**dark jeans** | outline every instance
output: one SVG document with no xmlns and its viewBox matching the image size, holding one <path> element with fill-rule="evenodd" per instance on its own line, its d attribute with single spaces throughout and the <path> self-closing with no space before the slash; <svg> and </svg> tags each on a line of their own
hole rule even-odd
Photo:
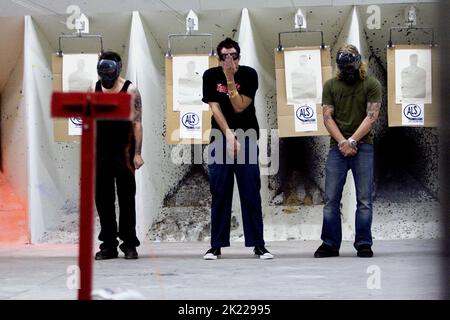
<svg viewBox="0 0 450 320">
<path fill-rule="evenodd" d="M 247 142 L 241 146 L 241 152 L 245 152 L 245 160 L 240 164 L 229 160 L 223 161 L 215 161 L 208 165 L 210 189 L 212 195 L 211 214 L 211 246 L 216 247 L 225 247 L 230 246 L 230 231 L 234 178 L 236 176 L 240 196 L 244 235 L 245 237 L 245 246 L 262 246 L 265 244 L 263 238 L 263 225 L 260 190 L 261 186 L 259 166 L 257 157 L 258 149 L 256 141 L 247 139 Z M 225 142 L 221 150 L 223 158 L 227 157 Z M 210 150 L 210 156 L 215 157 L 217 152 Z M 253 151 L 253 156 L 248 155 Z M 210 148 L 215 147 L 211 143 Z M 253 158 L 253 162 L 248 160 Z"/>
<path fill-rule="evenodd" d="M 346 180 L 348 169 L 352 170 L 355 183 L 357 202 L 355 228 L 355 237 L 354 248 L 364 244 L 372 245 L 372 236 L 371 232 L 372 218 L 372 200 L 373 178 L 373 145 L 364 143 L 358 146 L 358 153 L 353 157 L 344 157 L 336 146 L 331 147 L 328 156 L 326 166 L 325 199 L 325 204 L 323 212 L 323 222 L 321 240 L 335 250 L 339 250 L 342 239 L 341 216 L 340 206 L 343 188 Z"/>
<path fill-rule="evenodd" d="M 118 244 L 117 236 L 123 241 L 125 246 L 133 247 L 141 245 L 135 231 L 136 221 L 135 201 L 136 187 L 134 171 L 119 158 L 105 157 L 97 157 L 96 180 L 96 205 L 100 220 L 101 230 L 98 239 L 103 242 L 100 246 L 101 249 L 108 248 L 116 248 Z M 115 208 L 115 201 L 116 185 L 117 191 L 120 214 L 119 215 L 119 229 L 117 232 L 117 226 Z"/>
</svg>

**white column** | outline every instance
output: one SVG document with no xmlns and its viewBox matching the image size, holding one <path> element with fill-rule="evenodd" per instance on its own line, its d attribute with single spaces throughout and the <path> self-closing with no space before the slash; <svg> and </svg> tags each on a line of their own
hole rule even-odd
<svg viewBox="0 0 450 320">
<path fill-rule="evenodd" d="M 162 206 L 163 190 L 163 173 L 161 169 L 164 165 L 162 152 L 164 141 L 162 135 L 164 116 L 164 102 L 165 92 L 163 87 L 164 81 L 162 74 L 163 56 L 155 41 L 146 28 L 141 19 L 139 12 L 134 11 L 132 17 L 127 72 L 126 76 L 138 89 L 142 98 L 142 114 L 143 136 L 142 155 L 145 163 L 136 173 L 137 190 L 136 195 L 136 207 L 137 219 L 136 228 L 139 239 L 142 241 L 151 226 L 153 220 L 160 211 Z"/>
<path fill-rule="evenodd" d="M 24 58 L 24 93 L 26 109 L 28 152 L 27 157 L 29 210 L 31 231 L 31 239 L 33 243 L 38 242 L 46 230 L 55 226 L 70 205 L 77 207 L 79 200 L 79 164 L 80 160 L 79 145 L 72 145 L 54 142 L 53 129 L 53 120 L 50 114 L 50 107 L 52 87 L 51 55 L 53 51 L 48 41 L 42 34 L 31 17 L 26 15 L 25 20 Z"/>
</svg>

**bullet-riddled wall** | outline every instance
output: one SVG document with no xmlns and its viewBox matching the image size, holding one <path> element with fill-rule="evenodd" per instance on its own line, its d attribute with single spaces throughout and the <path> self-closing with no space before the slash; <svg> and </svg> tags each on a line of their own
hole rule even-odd
<svg viewBox="0 0 450 320">
<path fill-rule="evenodd" d="M 23 169 L 26 168 L 26 131 L 23 92 L 23 49 L 24 21 L 23 17 L 12 17 L 8 18 L 0 18 L 0 29 L 5 31 L 0 34 L 0 42 L 9 44 L 1 47 L 1 51 L 0 88 L 1 103 L 0 112 L 1 122 L 0 131 L 1 137 L 0 168 L 24 204 L 27 200 L 27 171 Z"/>
<path fill-rule="evenodd" d="M 9 45 L 3 45 L 0 50 L 0 107 L 0 194 L 0 242 L 29 242 L 29 234 L 27 212 L 28 195 L 27 150 L 27 137 L 25 103 L 23 88 L 23 80 L 24 60 L 23 51 L 24 29 L 24 17 L 0 18 L 0 43 Z"/>
<path fill-rule="evenodd" d="M 141 238 L 153 240 L 207 240 L 209 233 L 209 210 L 210 198 L 205 165 L 173 164 L 171 157 L 175 147 L 165 144 L 164 57 L 167 50 L 167 34 L 185 32 L 185 15 L 189 10 L 181 5 L 176 12 L 166 8 L 90 15 L 91 33 L 103 33 L 105 48 L 117 51 L 124 57 L 124 74 L 137 84 L 143 99 L 144 155 L 145 165 L 137 174 L 138 189 L 137 193 L 138 229 Z M 76 241 L 78 206 L 79 145 L 71 143 L 55 143 L 52 139 L 52 128 L 49 116 L 49 99 L 51 92 L 50 55 L 58 50 L 57 37 L 61 32 L 69 33 L 59 16 L 33 16 L 27 20 L 26 43 L 31 45 L 25 52 L 24 66 L 26 90 L 24 99 L 33 121 L 29 120 L 27 142 L 33 144 L 27 154 L 29 173 L 28 182 L 31 224 L 33 242 Z M 387 113 L 383 111 L 376 129 L 376 186 L 374 210 L 374 238 L 389 238 L 437 237 L 439 225 L 437 216 L 438 198 L 438 142 L 436 128 L 388 128 L 386 122 Z M 279 155 L 279 170 L 274 174 L 262 177 L 262 189 L 266 240 L 302 239 L 319 239 L 322 220 L 324 169 L 329 138 L 325 137 L 281 138 L 278 144 L 265 146 L 272 152 L 272 156 Z M 289 4 L 276 6 L 273 2 L 268 9 L 258 5 L 242 10 L 242 6 L 235 4 L 198 8 L 199 31 L 213 34 L 213 47 L 226 36 L 240 41 L 242 49 L 242 63 L 253 66 L 259 74 L 260 86 L 256 100 L 257 116 L 262 129 L 277 129 L 274 51 L 278 44 L 278 32 L 293 30 L 295 8 Z M 381 29 L 369 29 L 366 22 L 370 15 L 366 6 L 322 6 L 301 7 L 306 14 L 309 29 L 323 30 L 325 44 L 331 48 L 333 62 L 337 48 L 355 31 L 354 21 L 358 21 L 359 28 L 356 34 L 364 57 L 369 63 L 371 73 L 379 79 L 386 91 L 386 49 L 389 27 L 403 25 L 405 4 L 380 4 Z M 209 39 L 194 40 L 187 38 L 173 44 L 174 53 L 201 53 L 210 51 Z M 98 52 L 98 43 L 75 40 L 64 42 L 64 53 Z M 416 3 L 419 26 L 434 26 L 433 13 L 436 3 Z M 283 38 L 283 47 L 319 45 L 319 41 L 314 35 L 296 34 Z M 233 239 L 242 241 L 242 228 L 238 202 L 233 206 Z M 406 37 L 398 34 L 397 39 L 415 42 L 425 42 L 428 35 L 410 36 Z M 2 150 L 13 149 L 2 140 Z M 385 96 L 382 107 L 387 108 Z M 36 165 L 38 158 L 43 164 Z"/>
</svg>

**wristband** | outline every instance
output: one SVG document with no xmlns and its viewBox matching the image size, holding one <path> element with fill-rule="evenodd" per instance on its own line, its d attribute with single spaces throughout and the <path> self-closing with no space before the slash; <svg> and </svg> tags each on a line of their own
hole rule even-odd
<svg viewBox="0 0 450 320">
<path fill-rule="evenodd" d="M 228 94 L 230 98 L 233 98 L 239 95 L 238 91 L 235 89 L 233 90 L 231 90 Z"/>
</svg>

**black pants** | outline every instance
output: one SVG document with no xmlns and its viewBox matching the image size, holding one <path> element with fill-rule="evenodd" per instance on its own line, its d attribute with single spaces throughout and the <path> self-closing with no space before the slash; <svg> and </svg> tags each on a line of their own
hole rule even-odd
<svg viewBox="0 0 450 320">
<path fill-rule="evenodd" d="M 117 236 L 123 241 L 125 246 L 136 247 L 141 245 L 136 235 L 136 219 L 135 202 L 136 186 L 134 170 L 126 163 L 125 159 L 120 159 L 120 157 L 116 157 L 97 155 L 96 182 L 96 205 L 100 220 L 101 230 L 98 239 L 103 242 L 100 246 L 101 249 L 108 248 L 114 248 L 118 246 Z M 115 200 L 116 186 L 119 206 L 119 228 L 117 231 L 117 226 L 115 208 Z"/>
<path fill-rule="evenodd" d="M 227 153 L 225 143 L 222 145 L 218 142 L 210 144 L 209 175 L 210 190 L 212 195 L 211 212 L 211 247 L 226 247 L 230 246 L 230 227 L 234 182 L 234 177 L 236 177 L 240 198 L 243 223 L 243 228 L 245 239 L 245 246 L 249 247 L 254 246 L 265 246 L 263 235 L 263 220 L 260 191 L 261 187 L 260 172 L 258 161 L 258 150 L 257 141 L 247 140 L 246 143 L 241 145 L 241 150 L 237 161 L 230 158 Z"/>
</svg>

